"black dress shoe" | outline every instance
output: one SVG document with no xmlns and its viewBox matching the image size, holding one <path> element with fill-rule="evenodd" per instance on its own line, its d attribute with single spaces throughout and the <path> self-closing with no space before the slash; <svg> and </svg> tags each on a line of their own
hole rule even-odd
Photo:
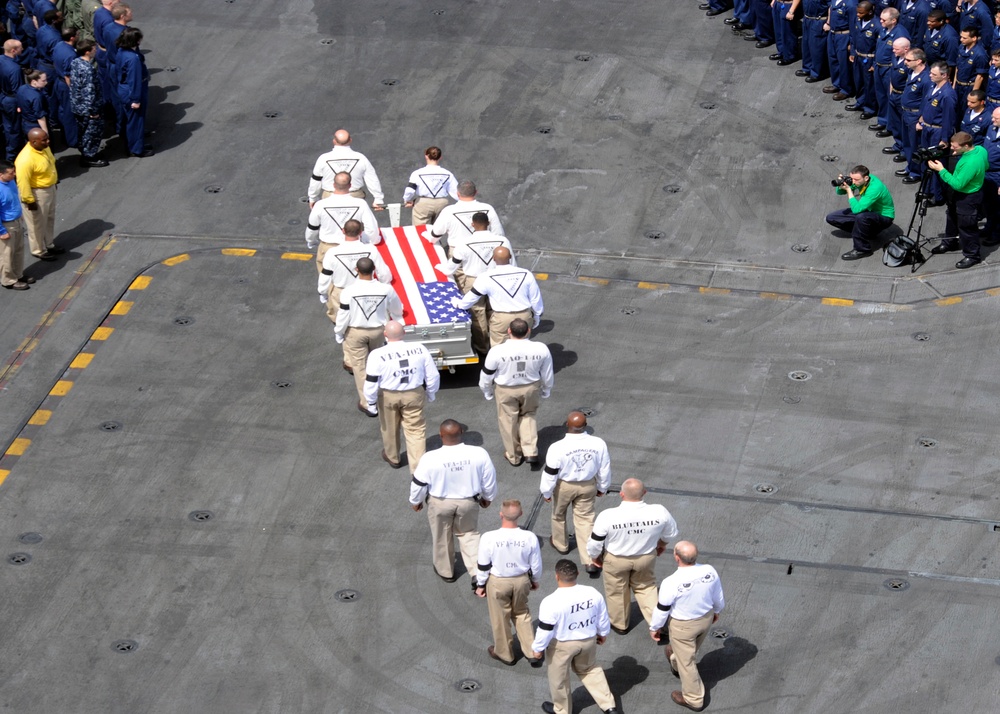
<svg viewBox="0 0 1000 714">
<path fill-rule="evenodd" d="M 849 104 L 844 107 L 845 111 L 855 112 L 859 112 L 863 111 L 863 107 L 859 104 L 855 103 L 856 104 Z"/>
<path fill-rule="evenodd" d="M 6 289 L 13 290 L 22 291 L 30 289 L 30 286 L 26 282 L 22 281 L 17 281 L 9 285 L 2 285 Z"/>
<path fill-rule="evenodd" d="M 708 10 L 710 7 L 709 3 L 705 2 L 707 3 L 700 3 L 697 7 L 701 10 Z"/>
<path fill-rule="evenodd" d="M 539 463 L 539 457 L 536 455 L 532 456 L 525 456 L 524 459 L 525 462 L 531 465 L 535 465 Z"/>
<path fill-rule="evenodd" d="M 830 85 L 823 88 L 822 91 L 825 94 L 835 94 L 840 92 L 835 86 Z"/>
<path fill-rule="evenodd" d="M 876 133 L 876 137 L 881 138 L 887 138 L 892 136 L 891 132 L 887 130 L 881 130 Z"/>
<path fill-rule="evenodd" d="M 685 700 L 681 691 L 676 690 L 671 692 L 671 698 L 674 703 L 693 711 L 699 712 L 704 710 L 704 705 L 699 708 L 694 707 Z"/>
<path fill-rule="evenodd" d="M 46 249 L 48 254 L 53 255 L 61 255 L 66 253 L 66 249 L 53 245 Z"/>
<path fill-rule="evenodd" d="M 394 462 L 389 459 L 383 449 L 381 453 L 381 458 L 394 469 L 398 469 L 403 466 L 403 462 Z M 454 580 L 450 580 L 449 582 L 454 582 Z"/>
<path fill-rule="evenodd" d="M 902 153 L 898 153 L 897 155 L 893 157 L 892 161 L 895 163 L 906 163 L 907 161 L 906 157 Z"/>
<path fill-rule="evenodd" d="M 898 149 L 891 147 L 883 147 L 880 152 L 887 155 L 896 155 L 900 153 Z"/>
<path fill-rule="evenodd" d="M 823 81 L 822 79 L 815 77 L 811 76 L 807 76 L 804 81 L 807 83 L 814 83 Z"/>
<path fill-rule="evenodd" d="M 936 246 L 934 246 L 930 251 L 930 253 L 935 255 L 958 251 L 961 246 L 957 243 L 950 243 L 943 241 Z"/>
<path fill-rule="evenodd" d="M 792 59 L 792 60 L 781 59 L 776 62 L 776 66 L 787 66 L 795 63 L 799 60 Z"/>
<path fill-rule="evenodd" d="M 360 411 L 367 416 L 371 418 L 377 418 L 379 413 L 369 411 L 365 406 L 360 403 L 358 403 L 357 407 L 359 411 Z"/>
<path fill-rule="evenodd" d="M 868 126 L 868 131 L 878 132 L 883 131 L 886 129 L 885 125 L 880 124 L 876 123 Z"/>
<path fill-rule="evenodd" d="M 877 113 L 873 112 L 863 111 L 860 115 L 860 120 L 868 120 L 873 118 L 877 116 Z"/>
<path fill-rule="evenodd" d="M 921 182 L 921 177 L 908 176 L 905 178 L 903 178 L 901 182 L 904 184 L 916 184 Z"/>
<path fill-rule="evenodd" d="M 542 655 L 536 658 L 526 657 L 529 661 L 530 666 L 534 668 L 539 668 L 543 666 L 544 662 L 544 653 Z"/>
<path fill-rule="evenodd" d="M 543 712 L 546 712 L 546 714 L 555 714 L 554 704 L 547 701 L 542 703 L 541 707 Z"/>
<path fill-rule="evenodd" d="M 927 199 L 925 205 L 928 207 L 937 207 L 944 206 L 947 202 L 943 199 L 937 200 L 933 200 Z"/>
<path fill-rule="evenodd" d="M 744 35 L 743 39 L 746 41 L 759 42 L 760 42 L 759 38 L 754 34 L 749 34 L 751 35 Z"/>
<path fill-rule="evenodd" d="M 721 9 L 709 9 L 705 14 L 710 17 L 713 17 L 724 13 L 727 10 Z"/>
<path fill-rule="evenodd" d="M 18 281 L 31 285 L 37 282 L 35 278 L 30 276 L 21 276 Z"/>
<path fill-rule="evenodd" d="M 803 69 L 799 69 L 795 71 L 794 75 L 797 77 L 804 77 L 809 76 L 809 72 Z"/>
<path fill-rule="evenodd" d="M 46 262 L 52 262 L 58 260 L 57 256 L 47 252 L 42 254 L 34 256 L 39 260 Z"/>
<path fill-rule="evenodd" d="M 601 573 L 601 568 L 596 565 L 592 563 L 585 566 L 585 570 L 591 578 L 596 578 Z"/>
<path fill-rule="evenodd" d="M 900 177 L 908 177 L 909 173 L 908 169 L 903 168 L 905 169 L 899 169 L 895 171 L 894 170 L 894 175 Z"/>
<path fill-rule="evenodd" d="M 549 540 L 550 546 L 559 553 L 563 555 L 566 555 L 570 553 L 569 549 L 564 550 L 557 548 L 554 544 L 552 537 L 550 535 Z"/>
<path fill-rule="evenodd" d="M 768 59 L 772 61 L 777 61 L 782 59 L 782 56 L 780 52 L 776 53 L 773 53 L 768 56 Z"/>
<path fill-rule="evenodd" d="M 508 661 L 501 658 L 497 655 L 494 650 L 494 646 L 490 645 L 487 649 L 487 652 L 490 657 L 495 660 L 507 666 L 514 666 L 515 661 Z"/>
<path fill-rule="evenodd" d="M 767 48 L 775 44 L 773 41 L 762 41 L 758 40 L 754 46 L 759 49 Z"/>
<path fill-rule="evenodd" d="M 980 263 L 981 259 L 977 258 L 965 257 L 961 261 L 957 262 L 955 267 L 958 269 L 965 269 L 970 268 Z"/>
<path fill-rule="evenodd" d="M 849 99 L 850 95 L 839 91 L 830 98 L 834 101 L 843 101 Z"/>
<path fill-rule="evenodd" d="M 730 27 L 734 33 L 740 33 L 747 30 L 752 30 L 754 26 L 737 22 Z"/>
<path fill-rule="evenodd" d="M 871 256 L 873 253 L 869 251 L 859 251 L 855 249 L 842 254 L 841 259 L 845 261 L 852 261 L 857 260 Z"/>
<path fill-rule="evenodd" d="M 735 17 L 731 17 L 724 20 L 724 24 L 729 25 L 734 25 L 739 24 L 739 20 Z"/>
</svg>

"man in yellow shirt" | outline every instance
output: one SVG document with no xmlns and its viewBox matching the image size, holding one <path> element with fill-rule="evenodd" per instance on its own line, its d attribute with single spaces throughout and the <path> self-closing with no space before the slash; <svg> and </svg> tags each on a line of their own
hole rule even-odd
<svg viewBox="0 0 1000 714">
<path fill-rule="evenodd" d="M 57 175 L 54 156 L 49 146 L 49 136 L 43 129 L 35 128 L 28 132 L 27 143 L 17 156 L 15 164 L 21 202 L 24 208 L 31 254 L 43 261 L 52 261 L 66 250 L 54 246 L 54 240 Z"/>
</svg>

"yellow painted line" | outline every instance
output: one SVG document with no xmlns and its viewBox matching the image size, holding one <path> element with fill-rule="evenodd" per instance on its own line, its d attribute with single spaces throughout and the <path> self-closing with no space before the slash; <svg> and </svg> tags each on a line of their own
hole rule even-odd
<svg viewBox="0 0 1000 714">
<path fill-rule="evenodd" d="M 77 369 L 83 369 L 87 368 L 95 356 L 93 353 L 79 353 L 70 364 L 70 368 Z"/>
<path fill-rule="evenodd" d="M 538 280 L 548 280 L 550 274 L 546 273 L 534 273 L 534 277 Z"/>
<path fill-rule="evenodd" d="M 946 306 L 961 303 L 964 299 L 960 297 L 951 297 L 949 298 L 945 298 L 934 300 L 935 304 L 942 306 Z"/>
<path fill-rule="evenodd" d="M 38 346 L 39 342 L 39 338 L 29 338 L 23 345 L 20 351 L 26 354 L 31 352 Z"/>
<path fill-rule="evenodd" d="M 703 294 L 716 294 L 723 295 L 730 294 L 732 290 L 721 288 L 716 288 L 701 286 L 698 291 Z"/>
<path fill-rule="evenodd" d="M 39 426 L 44 425 L 48 422 L 52 414 L 52 410 L 37 409 L 28 422 L 29 425 Z"/>
<path fill-rule="evenodd" d="M 119 301 L 111 310 L 110 314 L 115 315 L 123 315 L 127 314 L 134 303 L 131 301 Z"/>
<path fill-rule="evenodd" d="M 843 306 L 851 306 L 854 304 L 854 300 L 850 299 L 834 298 L 822 298 L 822 304 L 826 305 Z"/>
<path fill-rule="evenodd" d="M 10 470 L 0 469 L 0 485 L 2 485 L 6 478 L 10 473 Z"/>
<path fill-rule="evenodd" d="M 983 291 L 987 294 L 991 296 L 995 296 L 1000 295 L 1000 288 L 993 288 Z"/>
<path fill-rule="evenodd" d="M 67 380 L 58 380 L 49 393 L 52 396 L 65 396 L 72 389 L 74 382 Z"/>
<path fill-rule="evenodd" d="M 257 253 L 257 249 L 247 249 L 231 248 L 221 249 L 222 255 L 237 256 L 252 256 Z"/>
<path fill-rule="evenodd" d="M 578 281 L 583 282 L 604 286 L 606 286 L 610 283 L 609 279 L 600 278 L 584 276 L 578 276 Z"/>
<path fill-rule="evenodd" d="M 105 251 L 109 250 L 117 241 L 117 239 L 115 238 L 110 238 L 107 242 L 103 249 Z"/>
<path fill-rule="evenodd" d="M 114 328 L 108 327 L 98 327 L 91 336 L 90 340 L 101 341 L 107 340 L 114 331 Z"/>
<path fill-rule="evenodd" d="M 31 440 L 26 438 L 16 438 L 5 453 L 5 455 L 14 456 L 19 456 L 23 455 L 31 444 Z"/>
<path fill-rule="evenodd" d="M 139 276 L 133 280 L 129 287 L 129 290 L 143 290 L 148 287 L 152 280 L 152 276 Z"/>
<path fill-rule="evenodd" d="M 771 292 L 760 292 L 759 297 L 764 299 L 779 300 L 791 300 L 791 295 L 787 294 L 783 294 Z"/>
<path fill-rule="evenodd" d="M 669 289 L 670 285 L 666 283 L 657 283 L 653 282 L 639 281 L 637 286 L 641 289 Z"/>
<path fill-rule="evenodd" d="M 281 255 L 281 259 L 286 260 L 293 260 L 306 261 L 314 259 L 314 254 L 300 253 L 286 252 Z"/>
<path fill-rule="evenodd" d="M 173 266 L 189 260 L 190 256 L 187 254 L 182 254 L 163 260 L 162 264 L 169 266 Z"/>
<path fill-rule="evenodd" d="M 79 286 L 71 286 L 66 289 L 60 296 L 60 300 L 69 300 L 75 297 L 79 292 Z"/>
</svg>

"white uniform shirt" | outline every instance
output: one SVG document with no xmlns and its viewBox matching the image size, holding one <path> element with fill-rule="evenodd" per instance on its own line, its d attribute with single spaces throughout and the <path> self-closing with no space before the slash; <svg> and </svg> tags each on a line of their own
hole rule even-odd
<svg viewBox="0 0 1000 714">
<path fill-rule="evenodd" d="M 442 199 L 450 196 L 454 201 L 458 201 L 457 182 L 454 175 L 448 170 L 436 165 L 427 165 L 414 171 L 411 175 L 403 196 L 403 202 L 410 202 L 416 197 Z"/>
<path fill-rule="evenodd" d="M 542 600 L 539 609 L 538 626 L 532 648 L 536 652 L 543 652 L 554 637 L 558 641 L 584 640 L 598 636 L 607 636 L 610 630 L 610 621 L 604 598 L 595 588 L 578 584 L 571 587 L 560 587 Z"/>
<path fill-rule="evenodd" d="M 553 368 L 551 353 L 545 344 L 525 339 L 510 339 L 491 348 L 484 361 L 481 373 L 479 386 L 488 400 L 493 400 L 494 384 L 502 386 L 522 386 L 541 381 L 541 397 L 548 398 L 554 383 Z"/>
<path fill-rule="evenodd" d="M 677 524 L 665 507 L 659 504 L 650 504 L 643 501 L 623 501 L 620 506 L 602 511 L 595 519 L 591 536 L 587 544 L 587 551 L 591 558 L 598 557 L 603 549 L 616 556 L 627 557 L 647 554 L 655 551 L 658 540 L 667 542 L 678 534 Z"/>
<path fill-rule="evenodd" d="M 345 194 L 335 194 L 316 203 L 309 215 L 305 236 L 307 247 L 313 250 L 317 245 L 317 240 L 325 243 L 338 244 L 344 241 L 343 225 L 349 220 L 353 219 L 361 221 L 363 225 L 362 241 L 374 245 L 382 242 L 378 224 L 373 212 L 364 200 Z"/>
<path fill-rule="evenodd" d="M 526 269 L 507 265 L 494 265 L 476 278 L 470 291 L 461 298 L 453 298 L 453 306 L 462 309 L 469 309 L 483 296 L 488 296 L 491 308 L 494 312 L 513 313 L 531 309 L 534 315 L 534 327 L 538 326 L 544 308 L 540 291 L 534 275 Z"/>
<path fill-rule="evenodd" d="M 384 197 L 380 182 L 370 161 L 362 154 L 347 146 L 338 146 L 319 156 L 315 164 L 308 189 L 308 197 L 312 203 L 320 200 L 323 190 L 332 192 L 334 188 L 334 176 L 340 172 L 348 172 L 351 176 L 350 191 L 357 191 L 364 185 L 370 190 L 374 204 L 384 205 Z"/>
<path fill-rule="evenodd" d="M 342 341 L 348 327 L 384 327 L 390 318 L 401 322 L 403 309 L 401 302 L 392 287 L 373 280 L 358 280 L 342 290 L 335 328 L 335 332 L 338 342 Z"/>
<path fill-rule="evenodd" d="M 496 472 L 488 453 L 483 447 L 462 444 L 446 445 L 427 452 L 422 456 L 412 477 L 409 502 L 413 505 L 422 504 L 426 495 L 438 498 L 464 499 L 476 497 L 490 501 L 495 500 L 497 493 Z"/>
<path fill-rule="evenodd" d="M 610 487 L 611 475 L 610 460 L 607 446 L 603 439 L 586 433 L 567 433 L 564 438 L 552 444 L 547 451 L 544 470 L 541 478 L 540 489 L 543 498 L 550 499 L 558 480 L 573 482 L 583 482 L 596 478 L 597 492 L 606 493 Z"/>
<path fill-rule="evenodd" d="M 660 630 L 667 621 L 668 616 L 678 620 L 693 620 L 701 617 L 712 611 L 719 613 L 725 608 L 724 597 L 719 576 L 713 566 L 706 564 L 696 564 L 688 567 L 680 567 L 672 574 L 663 580 L 659 589 L 658 602 L 650 624 L 650 631 Z"/>
<path fill-rule="evenodd" d="M 542 563 L 539 542 L 535 533 L 519 528 L 502 528 L 482 534 L 479 546 L 477 583 L 480 587 L 485 584 L 489 576 L 504 577 L 516 577 L 528 573 L 532 582 L 537 582 L 542 570 Z"/>
<path fill-rule="evenodd" d="M 408 343 L 401 340 L 390 342 L 372 351 L 368 356 L 366 364 L 366 381 L 364 387 L 364 394 L 369 405 L 376 405 L 378 390 L 403 391 L 415 389 L 426 383 L 426 397 L 428 402 L 433 402 L 440 385 L 440 375 L 429 352 L 425 346 L 419 343 Z"/>
<path fill-rule="evenodd" d="M 356 240 L 345 240 L 344 242 L 333 246 L 324 254 L 323 267 L 318 279 L 318 291 L 321 296 L 326 296 L 331 285 L 343 289 L 357 280 L 357 263 L 361 258 L 368 257 L 375 263 L 375 277 L 380 283 L 390 284 L 393 278 L 391 271 L 385 263 L 377 249 L 371 246 Z"/>
<path fill-rule="evenodd" d="M 489 268 L 495 266 L 493 259 L 493 251 L 498 247 L 504 247 L 512 252 L 511 256 L 510 265 L 516 268 L 516 260 L 513 254 L 511 244 L 506 237 L 487 231 L 476 231 L 471 236 L 450 243 L 452 258 L 438 269 L 447 275 L 453 275 L 460 267 L 466 275 L 474 278 L 485 272 Z"/>
<path fill-rule="evenodd" d="M 449 246 L 453 240 L 458 240 L 470 235 L 474 232 L 471 221 L 473 215 L 478 212 L 485 212 L 488 216 L 491 231 L 501 236 L 505 234 L 498 215 L 493 207 L 486 203 L 474 199 L 470 201 L 460 200 L 456 203 L 446 206 L 437 216 L 432 227 L 423 236 L 435 244 L 446 236 Z"/>
</svg>

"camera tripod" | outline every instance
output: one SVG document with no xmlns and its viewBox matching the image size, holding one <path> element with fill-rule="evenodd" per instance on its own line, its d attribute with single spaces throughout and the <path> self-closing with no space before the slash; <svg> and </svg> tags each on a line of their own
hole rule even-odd
<svg viewBox="0 0 1000 714">
<path fill-rule="evenodd" d="M 913 245 L 910 250 L 911 262 L 911 273 L 915 273 L 926 260 L 921 249 L 931 242 L 931 238 L 923 239 L 922 228 L 927 212 L 929 202 L 933 199 L 933 195 L 928 192 L 928 187 L 935 172 L 924 166 L 919 187 L 915 195 L 915 202 L 912 214 L 904 237 Z M 911 236 L 916 221 L 916 231 L 915 238 Z"/>
</svg>

